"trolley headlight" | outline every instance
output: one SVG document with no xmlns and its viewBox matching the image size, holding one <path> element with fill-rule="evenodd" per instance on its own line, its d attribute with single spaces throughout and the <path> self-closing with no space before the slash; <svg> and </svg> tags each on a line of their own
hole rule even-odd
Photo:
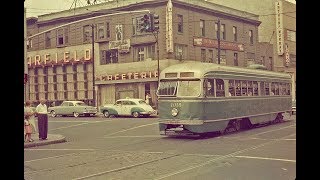
<svg viewBox="0 0 320 180">
<path fill-rule="evenodd" d="M 171 111 L 173 117 L 174 115 L 174 117 L 178 115 L 178 110 L 175 108 L 174 107 Z"/>
</svg>

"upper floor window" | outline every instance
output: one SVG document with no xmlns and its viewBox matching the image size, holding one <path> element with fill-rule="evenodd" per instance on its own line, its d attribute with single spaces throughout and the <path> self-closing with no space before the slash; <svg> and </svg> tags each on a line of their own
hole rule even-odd
<svg viewBox="0 0 320 180">
<path fill-rule="evenodd" d="M 118 63 L 118 50 L 116 49 L 113 49 L 109 50 L 102 50 L 101 52 L 101 56 L 100 63 L 101 65 L 108 64 Z"/>
<path fill-rule="evenodd" d="M 223 41 L 224 40 L 226 40 L 226 35 L 225 24 L 221 24 L 221 28 L 220 29 Z"/>
<path fill-rule="evenodd" d="M 290 41 L 296 42 L 296 31 L 288 30 L 286 32 L 286 38 L 289 42 Z"/>
<path fill-rule="evenodd" d="M 108 22 L 106 22 L 106 37 L 109 38 L 110 38 L 110 23 Z"/>
<path fill-rule="evenodd" d="M 92 32 L 91 34 L 92 28 L 90 25 L 86 25 L 84 26 L 83 27 L 83 42 L 90 42 L 91 36 Z"/>
<path fill-rule="evenodd" d="M 49 31 L 50 32 L 46 32 L 45 35 L 45 48 L 50 48 L 51 46 L 51 32 Z"/>
<path fill-rule="evenodd" d="M 200 34 L 201 36 L 205 36 L 205 21 L 204 20 L 200 20 Z"/>
<path fill-rule="evenodd" d="M 226 50 L 220 50 L 220 64 L 224 64 L 225 66 L 226 62 Z M 218 63 L 218 53 L 216 57 L 217 61 Z"/>
<path fill-rule="evenodd" d="M 182 15 L 178 15 L 178 32 L 183 33 L 183 16 Z"/>
<path fill-rule="evenodd" d="M 123 25 L 116 25 L 115 29 L 116 33 L 115 31 L 116 35 L 116 40 L 118 41 L 123 40 Z"/>
<path fill-rule="evenodd" d="M 155 47 L 154 45 L 151 45 L 147 46 L 139 46 L 134 48 L 134 61 L 136 62 L 138 61 L 151 60 L 155 59 Z"/>
<path fill-rule="evenodd" d="M 238 61 L 238 53 L 234 53 L 234 66 L 239 66 Z"/>
<path fill-rule="evenodd" d="M 253 44 L 253 31 L 251 30 L 249 30 L 249 40 L 250 44 Z"/>
<path fill-rule="evenodd" d="M 144 31 L 142 32 L 140 31 L 141 27 L 141 23 L 142 23 L 141 19 L 144 17 L 142 16 L 134 18 L 132 20 L 133 35 L 135 35 L 148 34 L 152 32 L 144 32 Z"/>
<path fill-rule="evenodd" d="M 57 37 L 56 35 L 57 39 L 57 46 L 66 45 L 68 42 L 68 33 L 69 29 L 67 28 L 61 28 L 57 30 Z"/>
<path fill-rule="evenodd" d="M 105 24 L 104 23 L 100 23 L 98 24 L 97 25 L 97 38 L 98 40 L 103 39 L 107 38 L 106 37 Z"/>
<path fill-rule="evenodd" d="M 236 43 L 237 39 L 237 27 L 235 26 L 233 26 L 233 39 Z"/>
<path fill-rule="evenodd" d="M 179 44 L 175 44 L 175 59 L 182 60 L 186 59 L 187 55 L 187 46 L 185 45 Z"/>
<path fill-rule="evenodd" d="M 201 49 L 201 62 L 206 62 L 206 49 Z"/>
<path fill-rule="evenodd" d="M 210 63 L 214 63 L 214 54 L 212 49 L 209 50 L 208 61 Z"/>
</svg>

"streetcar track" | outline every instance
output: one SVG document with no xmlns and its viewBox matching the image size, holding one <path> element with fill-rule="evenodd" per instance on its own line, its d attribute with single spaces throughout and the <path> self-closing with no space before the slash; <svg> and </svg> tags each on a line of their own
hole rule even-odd
<svg viewBox="0 0 320 180">
<path fill-rule="evenodd" d="M 236 155 L 252 150 L 254 150 L 261 147 L 274 143 L 278 142 L 279 140 L 280 139 L 285 138 L 289 136 L 291 136 L 294 134 L 289 134 L 291 135 L 284 136 L 281 138 L 267 142 L 247 148 L 241 150 L 225 155 L 215 158 L 209 160 L 203 163 L 201 163 L 197 165 L 188 167 L 189 168 L 182 169 L 178 171 L 166 174 L 166 175 L 158 177 L 153 180 L 158 180 L 167 178 L 175 175 L 201 167 L 212 163 L 217 161 L 222 160 L 227 158 L 236 157 Z"/>
</svg>

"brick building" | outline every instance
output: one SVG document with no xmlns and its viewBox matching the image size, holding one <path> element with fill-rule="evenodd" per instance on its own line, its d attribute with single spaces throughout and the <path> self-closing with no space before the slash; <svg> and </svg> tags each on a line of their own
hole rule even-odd
<svg viewBox="0 0 320 180">
<path fill-rule="evenodd" d="M 157 102 L 156 92 L 158 81 L 158 68 L 156 39 L 152 33 L 140 32 L 140 20 L 146 12 L 132 12 L 146 10 L 159 15 L 160 26 L 159 33 L 159 65 L 160 71 L 169 65 L 192 61 L 199 61 L 217 63 L 218 56 L 217 39 L 218 21 L 220 21 L 220 28 L 221 46 L 220 57 L 221 63 L 230 66 L 246 66 L 256 62 L 260 55 L 261 49 L 270 46 L 258 43 L 258 27 L 260 23 L 257 15 L 204 1 L 191 0 L 187 1 L 177 0 L 159 0 L 147 1 L 119 0 L 40 16 L 36 19 L 27 19 L 27 28 L 29 40 L 28 45 L 27 59 L 29 66 L 29 99 L 35 101 L 44 98 L 50 101 L 60 102 L 64 100 L 83 100 L 90 104 L 93 99 L 93 84 L 96 86 L 97 106 L 107 103 L 114 103 L 117 99 L 127 97 L 144 98 L 146 93 L 150 93 L 155 106 Z M 92 29 L 94 40 L 92 44 Z M 95 77 L 93 82 L 93 72 Z"/>
</svg>

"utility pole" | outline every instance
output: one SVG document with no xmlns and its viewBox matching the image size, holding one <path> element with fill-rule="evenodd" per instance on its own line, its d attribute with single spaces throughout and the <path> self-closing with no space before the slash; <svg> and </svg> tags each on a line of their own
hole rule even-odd
<svg viewBox="0 0 320 180">
<path fill-rule="evenodd" d="M 92 29 L 92 36 L 91 34 L 92 40 L 91 39 L 92 43 L 92 72 L 93 80 L 92 78 L 93 84 L 93 103 L 95 107 L 98 107 L 96 99 L 96 94 L 95 79 L 95 62 L 94 53 L 95 55 L 94 50 L 94 24 L 91 25 Z"/>
<path fill-rule="evenodd" d="M 217 31 L 218 46 L 218 64 L 220 64 L 220 50 L 221 52 L 220 43 L 220 19 L 218 19 L 218 25 L 217 29 L 218 33 Z"/>
<path fill-rule="evenodd" d="M 159 31 L 156 31 L 156 36 L 155 34 L 156 39 L 157 53 L 157 65 L 158 79 L 158 88 L 160 84 L 160 66 L 159 51 L 159 46 L 158 39 Z"/>
</svg>

